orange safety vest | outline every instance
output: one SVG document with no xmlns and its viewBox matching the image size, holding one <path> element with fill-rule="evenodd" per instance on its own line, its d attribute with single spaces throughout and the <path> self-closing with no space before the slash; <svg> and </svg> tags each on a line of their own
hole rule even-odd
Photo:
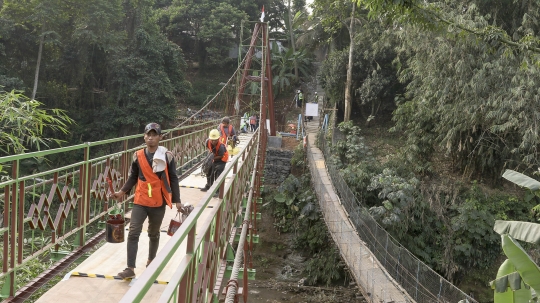
<svg viewBox="0 0 540 303">
<path fill-rule="evenodd" d="M 228 135 L 230 136 L 232 131 L 232 125 L 229 125 L 228 128 L 228 134 L 226 134 L 225 132 L 222 124 L 220 124 L 220 134 L 221 132 L 220 142 L 224 144 L 228 141 L 227 140 Z M 225 160 L 224 162 L 226 162 Z"/>
<path fill-rule="evenodd" d="M 256 118 L 251 118 L 250 120 L 250 124 L 256 124 Z"/>
<path fill-rule="evenodd" d="M 134 204 L 151 207 L 159 207 L 162 205 L 164 197 L 168 206 L 172 208 L 172 191 L 169 182 L 168 165 L 165 166 L 165 178 L 160 179 L 157 174 L 154 173 L 144 153 L 144 148 L 136 152 L 139 165 L 145 180 L 138 179 L 134 200 Z"/>
<path fill-rule="evenodd" d="M 213 156 L 217 156 L 219 152 L 220 146 L 222 144 L 219 140 L 216 146 L 216 150 L 214 153 L 212 150 L 212 146 L 210 141 L 209 139 L 207 145 L 209 150 L 215 155 Z M 221 161 L 226 162 L 227 162 L 229 156 L 228 151 L 225 147 L 225 152 L 221 160 Z"/>
</svg>

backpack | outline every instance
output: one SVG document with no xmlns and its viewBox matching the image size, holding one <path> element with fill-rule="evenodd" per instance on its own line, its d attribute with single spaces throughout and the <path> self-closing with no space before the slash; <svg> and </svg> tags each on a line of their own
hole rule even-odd
<svg viewBox="0 0 540 303">
<path fill-rule="evenodd" d="M 205 157 L 202 162 L 203 162 L 201 168 L 202 173 L 206 176 L 208 176 L 210 173 L 211 172 L 213 163 L 214 155 L 211 151 L 208 151 L 208 153 Z"/>
</svg>

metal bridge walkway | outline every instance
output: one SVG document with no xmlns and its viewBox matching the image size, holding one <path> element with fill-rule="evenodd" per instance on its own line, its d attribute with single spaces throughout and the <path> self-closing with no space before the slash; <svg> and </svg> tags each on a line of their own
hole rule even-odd
<svg viewBox="0 0 540 303">
<path fill-rule="evenodd" d="M 312 122 L 306 123 L 308 161 L 313 183 L 326 224 L 335 244 L 339 249 L 341 255 L 364 296 L 369 302 L 400 303 L 415 302 L 408 295 L 386 272 L 384 268 L 377 259 L 365 245 L 359 236 L 353 224 L 349 221 L 349 217 L 333 187 L 332 181 L 326 169 L 325 159 L 321 151 L 315 144 L 318 132 L 319 120 L 315 118 Z"/>
<path fill-rule="evenodd" d="M 36 303 L 53 303 L 72 302 L 105 303 L 118 302 L 130 288 L 136 280 L 123 280 L 114 276 L 126 267 L 126 248 L 129 223 L 125 229 L 125 242 L 116 244 L 112 243 L 106 243 L 93 253 L 40 298 Z M 196 207 L 204 204 L 207 193 L 199 190 L 206 185 L 206 177 L 201 174 L 200 167 L 187 177 L 180 181 L 181 200 Z M 186 240 L 180 245 L 179 253 L 167 265 L 145 296 L 142 302 L 157 302 L 185 254 Z M 147 221 L 145 221 L 140 238 L 135 272 L 137 276 L 141 275 L 146 268 L 147 254 L 149 242 L 146 232 L 147 228 Z M 158 254 L 171 238 L 166 234 L 171 219 L 178 213 L 173 205 L 173 209 L 167 208 L 165 216 L 162 223 L 159 249 Z M 201 225 L 211 214 L 210 209 L 218 207 L 222 200 L 214 196 L 199 218 Z M 251 137 L 252 133 L 240 134 L 239 150 L 242 151 Z M 232 171 L 226 177 L 225 183 L 229 182 L 232 176 Z M 228 159 L 233 162 L 234 157 Z M 129 218 L 130 212 L 125 216 Z"/>
</svg>

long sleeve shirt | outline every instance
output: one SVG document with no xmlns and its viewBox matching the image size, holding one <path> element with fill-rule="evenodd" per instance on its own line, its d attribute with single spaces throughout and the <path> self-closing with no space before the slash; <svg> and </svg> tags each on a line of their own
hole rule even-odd
<svg viewBox="0 0 540 303">
<path fill-rule="evenodd" d="M 167 166 L 172 196 L 171 203 L 180 203 L 180 193 L 179 180 L 176 171 L 176 165 L 172 153 L 168 152 L 166 153 L 167 159 Z M 139 165 L 138 160 L 136 153 L 134 153 L 133 157 L 133 161 L 130 168 L 129 176 L 121 190 L 126 193 L 130 191 L 137 183 L 139 179 L 143 176 Z M 151 167 L 152 165 L 153 158 L 155 153 L 149 153 L 145 147 L 145 153 L 146 159 Z M 155 173 L 161 179 L 163 173 L 166 173 L 163 171 Z"/>
<path fill-rule="evenodd" d="M 222 125 L 224 124 L 220 124 L 217 128 L 220 134 L 220 136 L 224 136 L 229 137 L 235 136 L 237 135 L 235 129 L 234 130 L 234 126 L 231 125 L 225 126 Z M 230 126 L 231 131 L 229 134 L 229 127 Z M 223 127 L 223 131 L 222 133 L 222 129 Z"/>
<path fill-rule="evenodd" d="M 209 139 L 206 139 L 204 146 L 210 150 L 214 155 L 214 163 L 225 163 L 228 159 L 228 152 L 226 147 L 225 144 L 219 144 L 213 147 L 210 143 L 210 148 L 208 148 L 209 143 Z M 219 146 L 219 147 L 216 151 L 217 146 Z M 226 159 L 224 161 L 223 157 L 224 158 Z"/>
</svg>

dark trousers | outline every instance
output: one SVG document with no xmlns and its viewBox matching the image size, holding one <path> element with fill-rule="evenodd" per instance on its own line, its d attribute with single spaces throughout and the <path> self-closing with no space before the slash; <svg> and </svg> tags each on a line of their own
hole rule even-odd
<svg viewBox="0 0 540 303">
<path fill-rule="evenodd" d="M 208 188 L 212 186 L 214 182 L 220 175 L 223 171 L 226 164 L 225 162 L 216 162 L 218 163 L 213 163 L 212 168 L 210 172 L 207 176 L 207 182 L 206 187 Z"/>
<path fill-rule="evenodd" d="M 127 243 L 127 266 L 135 269 L 139 238 L 142 231 L 143 224 L 148 216 L 148 227 L 149 247 L 148 260 L 152 260 L 155 258 L 159 244 L 160 232 L 160 228 L 164 217 L 166 204 L 165 202 L 161 207 L 150 207 L 134 204 L 131 214 L 131 218 Z"/>
</svg>

